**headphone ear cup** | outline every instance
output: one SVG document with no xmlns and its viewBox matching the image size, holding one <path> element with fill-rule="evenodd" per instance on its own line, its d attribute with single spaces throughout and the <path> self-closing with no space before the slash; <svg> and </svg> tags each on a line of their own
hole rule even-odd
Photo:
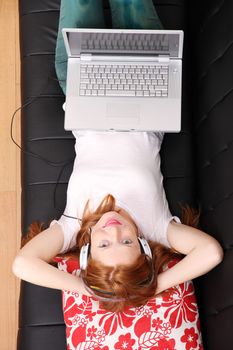
<svg viewBox="0 0 233 350">
<path fill-rule="evenodd" d="M 144 254 L 148 255 L 152 260 L 152 252 L 150 247 L 146 239 L 141 237 L 138 237 L 138 239 L 142 248 L 142 249 L 144 253 Z"/>
<path fill-rule="evenodd" d="M 82 247 L 80 251 L 79 261 L 80 263 L 80 268 L 81 270 L 85 270 L 87 266 L 88 257 L 89 253 L 89 243 L 83 246 Z"/>
</svg>

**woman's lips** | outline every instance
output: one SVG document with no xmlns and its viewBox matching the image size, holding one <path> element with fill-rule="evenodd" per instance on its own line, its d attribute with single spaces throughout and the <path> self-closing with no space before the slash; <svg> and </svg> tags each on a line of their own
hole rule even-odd
<svg viewBox="0 0 233 350">
<path fill-rule="evenodd" d="M 105 228 L 106 227 L 113 225 L 122 225 L 121 222 L 117 221 L 119 220 L 113 219 L 108 219 L 103 227 Z"/>
</svg>

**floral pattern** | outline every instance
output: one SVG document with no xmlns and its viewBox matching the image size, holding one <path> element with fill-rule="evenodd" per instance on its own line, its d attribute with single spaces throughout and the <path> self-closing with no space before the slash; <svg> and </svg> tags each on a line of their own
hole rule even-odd
<svg viewBox="0 0 233 350">
<path fill-rule="evenodd" d="M 150 300 L 146 305 L 136 308 L 126 308 L 122 313 L 113 313 L 100 308 L 98 301 L 94 297 L 90 297 L 81 294 L 68 291 L 63 291 L 63 304 L 64 318 L 66 326 L 67 350 L 203 350 L 198 310 L 192 282 L 188 281 L 173 288 L 157 297 Z M 76 275 L 80 274 L 78 261 L 71 258 L 67 259 L 57 259 L 59 269 Z M 168 265 L 168 269 L 173 266 L 175 262 Z"/>
<path fill-rule="evenodd" d="M 135 340 L 131 338 L 131 334 L 129 333 L 127 333 L 127 334 L 119 336 L 118 341 L 114 346 L 115 349 L 118 350 L 133 350 L 133 346 L 135 342 Z"/>
<path fill-rule="evenodd" d="M 198 334 L 196 333 L 194 328 L 193 327 L 188 329 L 185 329 L 184 333 L 186 333 L 181 337 L 181 341 L 185 343 L 186 344 L 185 347 L 186 350 L 195 349 L 197 346 L 198 338 Z"/>
</svg>

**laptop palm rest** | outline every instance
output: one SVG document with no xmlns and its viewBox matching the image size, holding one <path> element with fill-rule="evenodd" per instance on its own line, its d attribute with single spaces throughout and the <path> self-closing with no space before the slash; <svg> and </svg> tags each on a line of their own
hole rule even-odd
<svg viewBox="0 0 233 350">
<path fill-rule="evenodd" d="M 106 117 L 112 120 L 116 121 L 120 123 L 127 123 L 127 124 L 131 122 L 136 123 L 140 121 L 140 106 L 139 104 L 131 103 L 133 104 L 126 103 L 122 103 L 118 102 L 120 103 L 107 103 L 106 106 Z"/>
</svg>

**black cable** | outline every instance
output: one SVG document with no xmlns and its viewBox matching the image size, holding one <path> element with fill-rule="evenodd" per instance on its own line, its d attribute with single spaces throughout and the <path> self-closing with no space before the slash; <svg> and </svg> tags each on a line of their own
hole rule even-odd
<svg viewBox="0 0 233 350">
<path fill-rule="evenodd" d="M 56 208 L 56 199 L 57 187 L 58 185 L 64 170 L 65 170 L 66 166 L 67 166 L 72 163 L 73 163 L 73 160 L 70 161 L 65 164 L 64 165 L 59 173 L 55 186 L 54 190 L 53 199 L 54 208 Z"/>
<path fill-rule="evenodd" d="M 15 119 L 17 112 L 23 109 L 31 104 L 41 96 L 42 96 L 43 92 L 46 91 L 48 85 L 50 81 L 50 79 L 54 80 L 59 81 L 58 79 L 54 78 L 49 75 L 45 85 L 39 94 L 31 98 L 31 99 L 15 110 L 11 118 L 10 136 L 12 141 L 21 151 L 22 152 L 27 155 L 43 161 L 47 164 L 56 167 L 63 167 L 69 164 L 74 161 L 74 157 L 71 158 L 64 162 L 53 162 L 40 155 L 37 154 L 31 151 L 28 151 L 22 148 L 22 146 L 18 144 L 13 135 L 13 127 Z"/>
<path fill-rule="evenodd" d="M 62 168 L 58 176 L 55 186 L 53 198 L 54 200 L 54 206 L 56 209 L 56 195 L 57 187 L 59 183 L 59 181 L 66 166 L 72 163 L 73 163 L 75 157 L 73 157 L 64 162 L 53 162 L 31 151 L 29 151 L 25 150 L 21 145 L 20 146 L 14 138 L 13 133 L 13 128 L 16 114 L 21 110 L 32 104 L 34 102 L 42 95 L 47 88 L 51 79 L 59 82 L 60 80 L 53 77 L 48 74 L 48 78 L 45 85 L 39 94 L 31 98 L 25 103 L 21 106 L 15 110 L 11 118 L 10 135 L 12 141 L 20 150 L 22 152 L 26 155 L 43 161 L 47 164 L 54 167 L 62 167 Z"/>
</svg>

